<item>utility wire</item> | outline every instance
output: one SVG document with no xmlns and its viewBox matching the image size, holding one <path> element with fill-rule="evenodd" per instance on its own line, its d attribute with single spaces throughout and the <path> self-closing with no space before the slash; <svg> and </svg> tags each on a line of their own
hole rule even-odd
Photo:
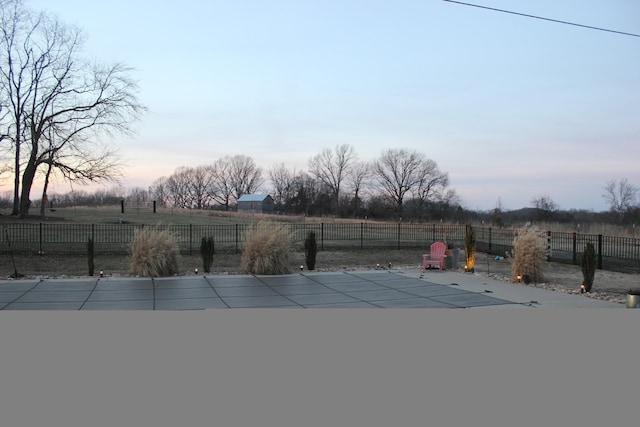
<svg viewBox="0 0 640 427">
<path fill-rule="evenodd" d="M 580 24 L 559 20 L 553 19 L 532 15 L 500 9 L 457 1 L 451 0 L 442 0 L 444 1 L 452 3 L 496 11 L 511 14 L 532 18 L 554 22 L 569 25 L 602 31 L 604 31 L 618 34 L 636 37 L 640 37 L 640 35 L 638 34 L 629 33 L 613 30 L 597 27 Z"/>
</svg>

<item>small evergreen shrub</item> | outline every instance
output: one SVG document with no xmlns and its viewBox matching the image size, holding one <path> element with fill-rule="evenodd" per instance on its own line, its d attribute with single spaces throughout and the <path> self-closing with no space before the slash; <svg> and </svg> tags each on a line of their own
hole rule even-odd
<svg viewBox="0 0 640 427">
<path fill-rule="evenodd" d="M 203 237 L 201 241 L 200 250 L 202 261 L 203 269 L 205 273 L 210 273 L 213 262 L 214 252 L 214 241 L 213 237 Z"/>
<path fill-rule="evenodd" d="M 284 224 L 272 223 L 268 221 L 261 221 L 254 227 L 249 229 L 243 236 L 243 249 L 240 269 L 242 273 L 267 275 L 284 274 L 290 273 L 289 262 L 292 240 L 288 227 Z"/>
<path fill-rule="evenodd" d="M 88 268 L 88 272 L 89 276 L 93 276 L 95 267 L 94 258 L 95 253 L 94 252 L 94 243 L 93 239 L 89 237 L 87 242 L 87 246 Z"/>
<path fill-rule="evenodd" d="M 140 276 L 147 277 L 160 277 L 173 275 L 179 273 L 179 249 L 176 242 L 168 231 L 155 228 L 144 227 L 143 229 L 134 229 L 134 237 L 129 249 L 131 258 L 130 261 L 130 273 Z"/>
<path fill-rule="evenodd" d="M 304 243 L 305 255 L 305 260 L 308 270 L 313 270 L 315 269 L 317 250 L 317 245 L 316 236 L 314 231 L 309 231 L 306 238 Z"/>
<path fill-rule="evenodd" d="M 543 269 L 545 265 L 546 255 L 546 235 L 534 226 L 526 226 L 516 231 L 513 244 L 513 250 L 506 254 L 511 258 L 512 278 L 513 281 L 517 281 L 518 277 L 529 276 L 530 281 L 537 283 L 543 281 Z"/>
<path fill-rule="evenodd" d="M 594 244 L 591 242 L 587 242 L 584 250 L 582 256 L 581 262 L 581 266 L 583 277 L 583 284 L 585 292 L 590 292 L 592 288 L 594 280 L 596 267 L 596 258 Z"/>
<path fill-rule="evenodd" d="M 465 267 L 468 272 L 474 272 L 475 261 L 476 249 L 476 240 L 474 228 L 469 224 L 466 225 L 465 240 L 465 254 L 466 262 Z"/>
</svg>

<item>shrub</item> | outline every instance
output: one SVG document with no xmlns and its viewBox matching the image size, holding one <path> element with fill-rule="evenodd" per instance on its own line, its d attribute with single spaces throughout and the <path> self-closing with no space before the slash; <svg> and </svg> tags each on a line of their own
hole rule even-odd
<svg viewBox="0 0 640 427">
<path fill-rule="evenodd" d="M 268 221 L 261 221 L 254 227 L 249 229 L 243 236 L 243 249 L 240 270 L 244 273 L 269 275 L 290 273 L 289 262 L 289 256 L 291 249 L 292 238 L 287 226 L 283 224 L 272 223 Z"/>
<path fill-rule="evenodd" d="M 514 239 L 513 250 L 506 254 L 511 257 L 512 280 L 516 281 L 518 277 L 528 275 L 531 281 L 535 283 L 543 281 L 543 269 L 545 264 L 546 254 L 546 235 L 534 226 L 526 226 L 516 231 Z"/>
<path fill-rule="evenodd" d="M 304 243 L 305 253 L 305 261 L 308 269 L 313 270 L 315 269 L 317 250 L 317 245 L 315 232 L 309 231 L 306 238 Z"/>
<path fill-rule="evenodd" d="M 592 288 L 594 280 L 596 267 L 596 258 L 594 244 L 588 241 L 582 255 L 581 263 L 581 267 L 583 275 L 583 284 L 585 292 L 590 292 Z"/>
<path fill-rule="evenodd" d="M 87 246 L 88 268 L 88 272 L 89 276 L 93 276 L 95 267 L 94 260 L 94 243 L 93 239 L 89 237 L 87 242 Z"/>
<path fill-rule="evenodd" d="M 465 254 L 466 262 L 465 266 L 467 271 L 472 272 L 474 271 L 475 262 L 476 244 L 476 240 L 475 233 L 473 227 L 469 224 L 466 225 L 465 240 Z"/>
<path fill-rule="evenodd" d="M 213 263 L 214 251 L 214 241 L 213 237 L 203 237 L 201 241 L 200 250 L 203 265 L 203 269 L 205 273 L 209 273 L 211 271 L 211 267 Z"/>
<path fill-rule="evenodd" d="M 134 237 L 130 247 L 130 273 L 145 277 L 153 277 L 170 276 L 179 273 L 179 249 L 177 244 L 171 235 L 168 230 L 161 230 L 157 228 L 146 227 L 134 230 Z"/>
</svg>

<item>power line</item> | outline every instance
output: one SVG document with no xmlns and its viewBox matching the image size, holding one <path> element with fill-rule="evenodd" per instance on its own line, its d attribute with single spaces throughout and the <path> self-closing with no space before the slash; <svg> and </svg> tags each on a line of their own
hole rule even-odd
<svg viewBox="0 0 640 427">
<path fill-rule="evenodd" d="M 608 32 L 624 35 L 636 37 L 640 37 L 640 35 L 638 34 L 629 33 L 613 30 L 597 27 L 580 24 L 559 20 L 553 19 L 532 15 L 516 12 L 484 6 L 457 1 L 451 0 L 442 0 L 448 2 L 474 7 L 506 13 L 516 15 L 537 19 L 549 21 L 563 24 L 581 27 L 591 29 Z"/>
</svg>

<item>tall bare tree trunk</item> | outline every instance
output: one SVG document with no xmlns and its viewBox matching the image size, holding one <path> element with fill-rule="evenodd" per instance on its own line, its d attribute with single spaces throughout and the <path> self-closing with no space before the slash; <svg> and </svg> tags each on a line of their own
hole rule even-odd
<svg viewBox="0 0 640 427">
<path fill-rule="evenodd" d="M 30 193 L 36 173 L 37 167 L 37 163 L 34 161 L 29 161 L 24 171 L 22 178 L 22 186 L 20 200 L 20 204 L 19 217 L 24 218 L 28 216 L 31 203 L 30 197 Z"/>
<path fill-rule="evenodd" d="M 45 216 L 45 210 L 47 199 L 47 193 L 50 176 L 52 169 L 52 162 L 49 162 L 48 165 L 47 171 L 45 176 L 42 194 L 41 201 L 40 212 L 40 216 L 43 217 Z"/>
</svg>

